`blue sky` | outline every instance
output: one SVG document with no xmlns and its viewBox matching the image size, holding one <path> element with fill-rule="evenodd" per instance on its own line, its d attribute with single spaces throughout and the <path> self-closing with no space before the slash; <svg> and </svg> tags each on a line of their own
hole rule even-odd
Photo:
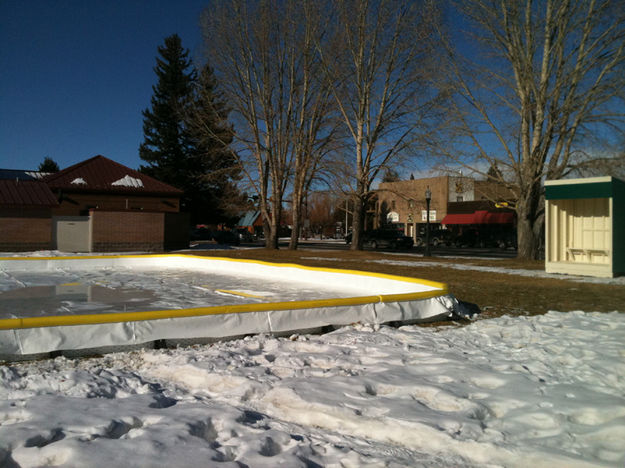
<svg viewBox="0 0 625 468">
<path fill-rule="evenodd" d="M 197 64 L 201 59 L 200 13 L 207 4 L 207 0 L 104 0 L 0 0 L 0 140 L 0 168 L 19 169 L 36 169 L 46 156 L 50 156 L 63 168 L 98 154 L 108 157 L 132 168 L 139 168 L 138 148 L 143 139 L 141 111 L 149 106 L 156 77 L 153 71 L 158 47 L 166 36 L 177 33 Z"/>
</svg>

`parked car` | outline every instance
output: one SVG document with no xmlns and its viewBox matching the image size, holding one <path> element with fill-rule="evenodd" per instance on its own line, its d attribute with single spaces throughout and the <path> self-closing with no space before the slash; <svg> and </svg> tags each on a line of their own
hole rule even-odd
<svg viewBox="0 0 625 468">
<path fill-rule="evenodd" d="M 453 236 L 452 231 L 440 229 L 435 230 L 430 230 L 430 245 L 434 247 L 445 245 L 446 246 L 452 245 L 453 241 Z M 423 230 L 417 238 L 416 243 L 417 246 L 424 246 L 426 242 L 425 230 Z"/>
<path fill-rule="evenodd" d="M 240 241 L 239 235 L 236 232 L 227 230 L 211 230 L 205 227 L 193 228 L 190 233 L 190 241 L 213 241 L 219 244 L 239 245 Z"/>
<path fill-rule="evenodd" d="M 203 240 L 208 241 L 212 239 L 212 232 L 208 229 L 204 227 L 199 227 L 201 228 L 195 228 L 191 229 L 190 234 L 190 240 L 194 241 L 198 241 Z"/>
<path fill-rule="evenodd" d="M 499 238 L 498 247 L 504 249 L 510 248 L 517 249 L 517 236 L 516 232 L 512 231 L 508 231 L 503 233 Z"/>
<path fill-rule="evenodd" d="M 431 241 L 433 246 L 437 246 L 442 245 L 448 246 L 452 244 L 453 235 L 451 231 L 441 229 L 436 231 L 432 234 L 430 236 Z"/>
<path fill-rule="evenodd" d="M 453 245 L 456 247 L 483 247 L 484 240 L 480 238 L 480 234 L 478 230 L 474 228 L 465 229 L 453 239 Z"/>
<path fill-rule="evenodd" d="M 363 239 L 363 246 L 375 249 L 379 247 L 385 248 L 400 249 L 398 248 L 407 249 L 413 247 L 413 239 L 404 235 L 398 231 L 390 229 L 377 229 L 375 230 L 365 231 L 362 233 Z M 347 244 L 351 243 L 352 239 L 352 233 L 348 233 L 345 239 Z"/>
<path fill-rule="evenodd" d="M 249 232 L 249 230 L 242 228 L 237 230 L 237 231 L 240 241 L 245 242 L 252 242 L 255 240 L 253 234 Z"/>
<path fill-rule="evenodd" d="M 452 239 L 452 245 L 456 247 L 483 248 L 498 248 L 503 249 L 512 248 L 516 248 L 516 233 L 512 231 L 501 232 L 489 230 L 482 230 L 475 228 L 466 228 Z"/>
<path fill-rule="evenodd" d="M 214 241 L 219 244 L 236 245 L 240 245 L 240 239 L 238 234 L 232 231 L 224 230 L 215 230 L 217 231 L 212 231 L 211 236 Z"/>
</svg>

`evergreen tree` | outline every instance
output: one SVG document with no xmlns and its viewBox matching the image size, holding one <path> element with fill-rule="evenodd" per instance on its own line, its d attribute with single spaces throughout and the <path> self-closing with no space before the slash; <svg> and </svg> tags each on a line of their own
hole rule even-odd
<svg viewBox="0 0 625 468">
<path fill-rule="evenodd" d="M 53 159 L 48 156 L 46 156 L 43 162 L 38 166 L 38 170 L 39 172 L 48 173 L 55 173 L 59 171 L 60 169 L 58 165 Z"/>
<path fill-rule="evenodd" d="M 382 180 L 382 182 L 396 182 L 401 180 L 397 171 L 393 169 L 389 168 L 385 168 L 385 171 Z"/>
<path fill-rule="evenodd" d="M 194 101 L 186 120 L 194 150 L 191 161 L 193 166 L 199 172 L 189 187 L 193 190 L 198 220 L 202 222 L 225 222 L 234 221 L 247 203 L 247 197 L 240 193 L 236 184 L 241 177 L 241 171 L 235 154 L 229 146 L 232 142 L 234 133 L 232 126 L 227 119 L 230 110 L 218 89 L 216 78 L 210 65 L 205 65 L 200 72 L 194 91 Z"/>
<path fill-rule="evenodd" d="M 142 172 L 183 190 L 182 210 L 190 213 L 192 224 L 204 223 L 213 224 L 231 221 L 237 217 L 244 200 L 236 185 L 239 174 L 234 153 L 228 147 L 233 138 L 233 130 L 227 119 L 229 110 L 216 88 L 217 84 L 211 68 L 205 65 L 199 76 L 188 57 L 188 50 L 183 49 L 179 35 L 173 35 L 166 38 L 163 46 L 158 47 L 157 65 L 154 70 L 158 78 L 151 101 L 151 108 L 143 111 L 144 140 L 139 149 L 140 158 L 149 164 L 139 168 Z"/>
<path fill-rule="evenodd" d="M 151 108 L 143 111 L 144 142 L 140 145 L 139 156 L 149 165 L 140 167 L 141 171 L 164 182 L 186 191 L 189 170 L 193 170 L 189 160 L 194 151 L 184 122 L 184 118 L 192 99 L 193 84 L 197 76 L 188 55 L 188 50 L 183 49 L 180 37 L 175 34 L 164 39 L 164 45 L 157 48 L 160 56 L 156 58 L 157 64 L 154 70 L 158 78 L 157 84 L 152 87 L 154 93 L 151 99 Z M 182 201 L 184 207 L 189 201 L 186 192 Z"/>
<path fill-rule="evenodd" d="M 503 175 L 496 162 L 493 162 L 490 166 L 487 172 L 487 180 L 499 182 L 504 182 L 504 179 Z"/>
</svg>

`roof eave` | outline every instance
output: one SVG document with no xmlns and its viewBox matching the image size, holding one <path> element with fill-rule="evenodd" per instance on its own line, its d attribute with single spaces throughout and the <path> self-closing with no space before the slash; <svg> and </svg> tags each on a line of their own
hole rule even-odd
<svg viewBox="0 0 625 468">
<path fill-rule="evenodd" d="M 64 193 L 86 193 L 95 194 L 93 193 L 108 195 L 125 195 L 148 196 L 158 196 L 181 197 L 184 192 L 182 191 L 175 192 L 155 191 L 146 191 L 139 189 L 126 189 L 128 190 L 120 189 L 93 188 L 73 187 L 67 187 L 51 186 L 50 189 L 54 192 L 60 191 Z"/>
</svg>

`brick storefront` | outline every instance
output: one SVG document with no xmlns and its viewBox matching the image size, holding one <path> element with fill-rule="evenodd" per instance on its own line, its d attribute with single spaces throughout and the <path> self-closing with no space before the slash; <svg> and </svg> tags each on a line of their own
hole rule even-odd
<svg viewBox="0 0 625 468">
<path fill-rule="evenodd" d="M 426 207 L 425 193 L 428 187 L 431 193 L 430 210 L 430 224 L 440 224 L 445 217 L 463 205 L 476 209 L 473 204 L 478 203 L 481 209 L 495 208 L 495 201 L 511 199 L 512 193 L 501 185 L 487 181 L 478 181 L 466 176 L 441 176 L 437 177 L 381 183 L 378 188 L 373 227 L 377 228 L 384 224 L 392 224 L 404 230 L 405 234 L 416 239 L 418 232 L 417 226 L 426 223 L 427 212 Z"/>
</svg>

